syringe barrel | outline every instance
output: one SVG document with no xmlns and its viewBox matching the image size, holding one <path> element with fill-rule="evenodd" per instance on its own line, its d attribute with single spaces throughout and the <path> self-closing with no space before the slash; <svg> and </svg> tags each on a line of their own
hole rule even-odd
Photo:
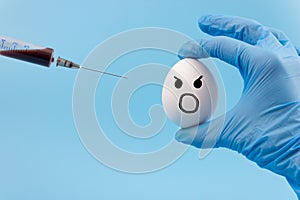
<svg viewBox="0 0 300 200">
<path fill-rule="evenodd" d="M 49 67 L 54 60 L 53 55 L 54 51 L 52 48 L 48 48 L 35 45 L 24 42 L 18 40 L 3 36 L 0 36 L 0 55 L 6 56 L 9 57 L 16 59 L 21 60 L 40 65 L 44 66 Z"/>
</svg>

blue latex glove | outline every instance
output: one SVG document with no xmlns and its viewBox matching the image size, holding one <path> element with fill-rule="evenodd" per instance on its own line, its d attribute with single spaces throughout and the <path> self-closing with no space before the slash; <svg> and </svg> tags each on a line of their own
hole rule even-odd
<svg viewBox="0 0 300 200">
<path fill-rule="evenodd" d="M 215 147 L 224 147 L 237 151 L 258 164 L 260 167 L 268 169 L 278 174 L 285 176 L 288 181 L 295 191 L 300 199 L 300 58 L 298 54 L 300 51 L 293 46 L 285 34 L 280 31 L 264 26 L 255 21 L 237 17 L 214 15 L 205 15 L 199 19 L 199 25 L 202 31 L 216 37 L 205 40 L 202 40 L 198 43 L 192 42 L 185 44 L 182 48 L 179 53 L 180 58 L 190 57 L 199 59 L 209 56 L 218 58 L 238 68 L 244 81 L 244 89 L 241 98 L 236 106 L 225 115 L 225 124 L 221 133 L 214 133 L 212 128 L 207 132 L 210 122 L 199 125 L 197 133 L 193 134 L 193 128 L 179 130 L 175 138 L 180 142 L 201 148 L 203 141 L 208 138 L 210 134 L 219 134 Z"/>
</svg>

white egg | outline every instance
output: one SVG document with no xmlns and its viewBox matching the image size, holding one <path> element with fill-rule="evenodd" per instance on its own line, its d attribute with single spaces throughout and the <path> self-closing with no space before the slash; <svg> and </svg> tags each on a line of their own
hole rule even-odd
<svg viewBox="0 0 300 200">
<path fill-rule="evenodd" d="M 218 99 L 218 89 L 216 81 L 208 68 L 202 63 L 195 59 L 187 58 L 182 60 L 181 60 L 172 67 L 165 80 L 162 92 L 162 101 L 164 110 L 169 119 L 182 128 L 186 128 L 200 124 L 210 119 L 216 108 Z"/>
</svg>

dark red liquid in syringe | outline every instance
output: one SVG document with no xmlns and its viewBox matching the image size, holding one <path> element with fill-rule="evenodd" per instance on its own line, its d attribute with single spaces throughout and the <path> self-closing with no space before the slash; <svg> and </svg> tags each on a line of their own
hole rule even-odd
<svg viewBox="0 0 300 200">
<path fill-rule="evenodd" d="M 54 61 L 53 54 L 54 50 L 51 48 L 45 48 L 43 49 L 34 49 L 14 50 L 8 50 L 0 51 L 0 55 L 7 56 L 5 57 L 10 57 L 16 59 L 21 60 L 32 63 L 48 67 L 50 67 L 51 63 Z"/>
</svg>

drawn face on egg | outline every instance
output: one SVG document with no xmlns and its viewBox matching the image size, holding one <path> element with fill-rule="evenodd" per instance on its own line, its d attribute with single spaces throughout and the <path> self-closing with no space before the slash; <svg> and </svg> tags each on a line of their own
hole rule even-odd
<svg viewBox="0 0 300 200">
<path fill-rule="evenodd" d="M 211 73 L 206 66 L 197 60 L 188 58 L 180 61 L 174 65 L 166 77 L 162 93 L 162 102 L 166 115 L 176 124 L 183 128 L 194 126 L 204 122 L 210 118 L 216 107 L 217 101 L 217 85 L 215 80 Z"/>
<path fill-rule="evenodd" d="M 179 105 L 178 105 L 180 110 L 185 113 L 195 113 L 199 108 L 199 100 L 197 96 L 195 94 L 191 93 L 184 93 L 180 96 L 179 101 Z M 200 89 L 202 85 L 202 81 L 203 75 L 200 75 L 194 82 L 194 84 L 193 84 L 195 88 Z M 175 76 L 174 77 L 176 80 L 174 86 L 175 84 L 175 88 L 179 89 L 182 87 L 183 83 L 183 81 L 179 78 Z M 185 99 L 189 98 L 189 100 L 188 101 Z"/>
</svg>

